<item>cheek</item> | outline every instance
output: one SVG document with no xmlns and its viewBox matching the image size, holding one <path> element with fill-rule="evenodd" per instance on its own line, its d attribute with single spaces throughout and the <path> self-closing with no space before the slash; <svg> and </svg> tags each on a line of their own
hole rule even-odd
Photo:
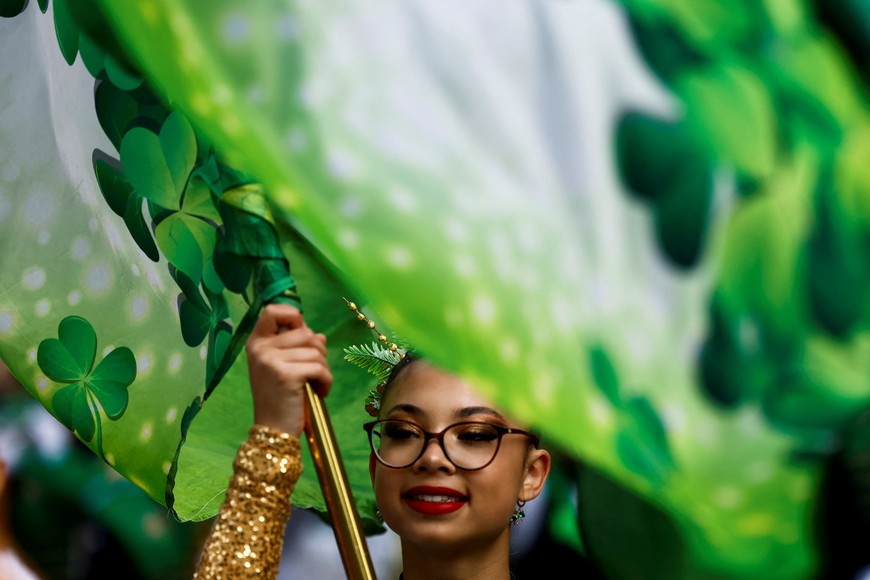
<svg viewBox="0 0 870 580">
<path fill-rule="evenodd" d="M 496 501 L 515 503 L 523 484 L 525 470 L 524 457 L 517 454 L 508 454 L 500 456 L 486 469 L 480 472 L 481 477 L 478 484 L 486 490 L 486 494 Z"/>
<path fill-rule="evenodd" d="M 402 518 L 401 514 L 402 508 L 401 492 L 403 480 L 401 470 L 390 469 L 378 464 L 375 468 L 373 475 L 372 482 L 376 504 L 386 524 L 395 531 L 402 529 Z"/>
<path fill-rule="evenodd" d="M 401 470 L 396 470 L 385 467 L 376 462 L 371 471 L 373 489 L 378 502 L 385 501 L 398 494 L 398 490 L 401 484 L 399 477 Z"/>
<path fill-rule="evenodd" d="M 522 484 L 522 480 L 513 464 L 503 470 L 479 475 L 485 476 L 472 481 L 469 488 L 472 492 L 472 504 L 474 517 L 481 529 L 489 530 L 493 533 L 500 533 L 509 526 L 510 517 L 516 506 Z"/>
</svg>

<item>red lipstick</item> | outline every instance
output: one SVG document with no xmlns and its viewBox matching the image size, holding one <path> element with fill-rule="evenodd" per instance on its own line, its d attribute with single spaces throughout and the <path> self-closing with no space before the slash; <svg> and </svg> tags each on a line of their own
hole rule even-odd
<svg viewBox="0 0 870 580">
<path fill-rule="evenodd" d="M 450 488 L 427 486 L 419 486 L 406 491 L 402 496 L 404 502 L 413 510 L 426 515 L 441 515 L 457 511 L 467 503 L 468 497 Z"/>
</svg>

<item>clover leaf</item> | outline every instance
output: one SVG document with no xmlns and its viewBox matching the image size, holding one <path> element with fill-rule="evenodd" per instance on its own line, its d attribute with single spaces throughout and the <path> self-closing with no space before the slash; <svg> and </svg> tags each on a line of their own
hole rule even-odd
<svg viewBox="0 0 870 580">
<path fill-rule="evenodd" d="M 628 191 L 648 203 L 653 211 L 656 239 L 662 252 L 673 265 L 683 269 L 691 269 L 701 260 L 707 235 L 708 217 L 712 200 L 714 168 L 713 159 L 696 132 L 685 121 L 677 122 L 653 117 L 643 113 L 629 112 L 620 119 L 616 135 L 616 156 L 619 173 Z"/>
<path fill-rule="evenodd" d="M 0 17 L 5 18 L 10 18 L 19 15 L 24 11 L 28 4 L 27 0 L 0 0 Z"/>
<path fill-rule="evenodd" d="M 131 91 L 142 85 L 144 78 L 136 71 L 131 69 L 125 62 L 105 50 L 105 46 L 100 43 L 100 39 L 94 39 L 90 35 L 82 33 L 79 39 L 79 50 L 83 63 L 94 78 L 101 78 L 123 90 Z"/>
<path fill-rule="evenodd" d="M 603 345 L 595 345 L 589 352 L 589 361 L 597 387 L 617 412 L 619 417 L 619 424 L 615 439 L 617 456 L 634 473 L 644 477 L 648 482 L 658 485 L 663 483 L 676 466 L 664 425 L 653 405 L 646 397 L 638 396 L 625 397 L 621 391 L 621 383 L 614 364 Z"/>
<path fill-rule="evenodd" d="M 178 299 L 178 304 L 182 335 L 185 343 L 192 347 L 197 346 L 212 332 L 222 327 L 230 327 L 226 321 L 229 317 L 229 311 L 226 299 L 222 293 L 211 292 L 204 284 L 201 291 L 197 284 L 178 269 L 170 268 L 170 273 L 182 291 Z"/>
<path fill-rule="evenodd" d="M 616 438 L 616 450 L 621 461 L 633 472 L 644 477 L 651 483 L 658 485 L 663 484 L 676 467 L 676 463 L 670 448 L 667 432 L 661 419 L 650 401 L 645 397 L 632 397 L 624 402 L 624 410 L 621 416 L 621 426 Z"/>
<path fill-rule="evenodd" d="M 130 184 L 124 177 L 123 172 L 113 164 L 114 160 L 97 150 L 94 154 L 94 167 L 95 173 L 101 193 L 112 210 L 123 219 L 133 239 L 142 251 L 153 261 L 159 261 L 159 252 L 152 236 L 143 208 L 145 200 L 137 194 Z"/>
<path fill-rule="evenodd" d="M 86 319 L 78 316 L 69 316 L 61 321 L 58 328 L 58 338 L 49 338 L 42 341 L 38 347 L 37 362 L 44 374 L 53 381 L 67 385 L 56 392 L 51 401 L 56 417 L 68 428 L 78 433 L 82 440 L 90 442 L 97 433 L 97 443 L 101 448 L 100 408 L 110 420 L 118 420 L 126 410 L 129 398 L 127 389 L 136 377 L 136 362 L 132 351 L 126 347 L 120 347 L 113 350 L 96 365 L 97 339 L 94 329 Z"/>
<path fill-rule="evenodd" d="M 74 17 L 68 0 L 55 0 L 53 8 L 53 17 L 58 44 L 64 59 L 70 66 L 74 63 L 79 50 L 80 29 Z"/>
<path fill-rule="evenodd" d="M 182 335 L 185 343 L 192 347 L 198 346 L 207 338 L 206 382 L 209 384 L 213 375 L 229 347 L 233 334 L 233 328 L 229 321 L 229 310 L 227 301 L 222 291 L 214 292 L 204 283 L 199 286 L 178 269 L 170 266 L 170 273 L 182 291 L 178 298 L 178 306 Z"/>
<path fill-rule="evenodd" d="M 196 135 L 185 117 L 179 113 L 171 113 L 157 134 L 143 127 L 134 127 L 126 132 L 121 142 L 120 154 L 124 173 L 136 193 L 158 208 L 154 217 L 157 244 L 169 262 L 197 283 L 201 281 L 213 253 L 220 216 L 214 204 L 208 184 L 196 174 L 197 148 Z"/>
<path fill-rule="evenodd" d="M 188 178 L 195 165 L 197 148 L 194 131 L 184 116 L 179 113 L 173 113 L 165 120 L 158 135 L 144 127 L 135 127 L 126 132 L 121 143 L 120 156 L 125 173 L 139 195 L 145 197 L 163 208 L 178 211 L 181 207 L 181 200 Z"/>
<path fill-rule="evenodd" d="M 219 223 L 220 217 L 211 198 L 210 190 L 203 180 L 197 177 L 193 177 L 186 188 L 181 207 L 160 220 L 155 230 L 155 235 L 158 244 L 172 264 L 198 283 L 205 276 L 213 255 L 217 234 L 217 229 L 215 224 Z"/>
<path fill-rule="evenodd" d="M 98 82 L 94 92 L 94 102 L 96 115 L 101 127 L 115 148 L 119 150 L 124 135 L 143 114 L 143 108 L 133 95 L 129 92 L 119 88 L 111 82 Z"/>
<path fill-rule="evenodd" d="M 610 359 L 605 349 L 601 345 L 596 345 L 589 351 L 589 364 L 595 380 L 594 383 L 606 397 L 610 403 L 616 407 L 622 406 L 620 390 L 619 380 L 613 363 Z"/>
</svg>

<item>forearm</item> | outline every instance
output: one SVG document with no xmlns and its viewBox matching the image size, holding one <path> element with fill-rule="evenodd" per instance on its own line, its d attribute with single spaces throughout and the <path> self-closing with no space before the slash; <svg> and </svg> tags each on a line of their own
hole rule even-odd
<svg viewBox="0 0 870 580">
<path fill-rule="evenodd" d="M 299 438 L 256 425 L 250 430 L 248 439 L 240 447 L 234 462 L 234 473 L 213 529 L 204 547 L 195 577 L 197 580 L 253 577 L 276 578 L 280 561 L 285 527 L 290 514 L 290 495 L 302 470 Z"/>
</svg>

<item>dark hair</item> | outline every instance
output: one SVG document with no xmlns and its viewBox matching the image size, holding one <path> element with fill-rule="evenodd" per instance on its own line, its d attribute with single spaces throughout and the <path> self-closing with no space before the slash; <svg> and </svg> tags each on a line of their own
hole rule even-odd
<svg viewBox="0 0 870 580">
<path fill-rule="evenodd" d="M 381 391 L 381 401 L 385 400 L 388 391 L 399 375 L 413 363 L 423 360 L 418 355 L 414 355 L 409 352 L 407 352 L 403 358 L 397 363 L 393 367 L 388 377 L 384 382 Z"/>
<path fill-rule="evenodd" d="M 400 373 L 412 363 L 422 359 L 417 355 L 407 352 L 403 358 L 398 363 L 393 366 L 389 375 L 384 384 L 385 385 L 385 389 L 394 382 Z"/>
<path fill-rule="evenodd" d="M 390 373 L 386 380 L 378 386 L 378 390 L 380 393 L 380 399 L 382 403 L 387 397 L 387 392 L 399 376 L 406 369 L 414 363 L 423 360 L 419 355 L 413 355 L 409 352 L 406 352 L 404 357 L 403 357 L 390 369 Z M 379 408 L 376 416 L 380 416 L 381 412 Z"/>
</svg>

